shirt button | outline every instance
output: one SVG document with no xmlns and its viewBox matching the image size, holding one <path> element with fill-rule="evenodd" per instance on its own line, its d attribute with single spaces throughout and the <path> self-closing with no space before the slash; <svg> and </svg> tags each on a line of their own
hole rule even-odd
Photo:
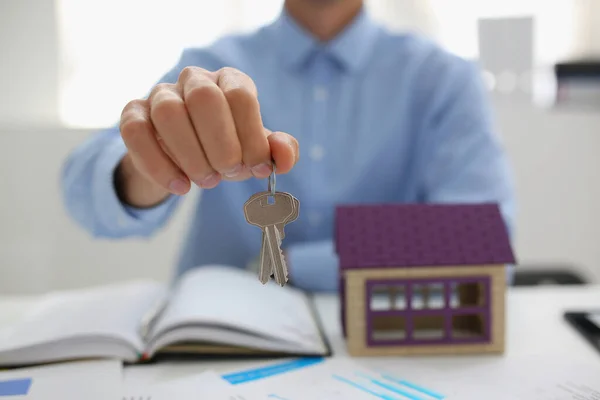
<svg viewBox="0 0 600 400">
<path fill-rule="evenodd" d="M 313 92 L 314 98 L 317 101 L 324 101 L 327 97 L 327 91 L 325 88 L 318 86 L 320 87 L 315 87 Z"/>
<path fill-rule="evenodd" d="M 310 153 L 310 158 L 316 161 L 320 160 L 324 157 L 325 151 L 323 147 L 319 145 L 315 145 L 311 148 Z"/>
</svg>

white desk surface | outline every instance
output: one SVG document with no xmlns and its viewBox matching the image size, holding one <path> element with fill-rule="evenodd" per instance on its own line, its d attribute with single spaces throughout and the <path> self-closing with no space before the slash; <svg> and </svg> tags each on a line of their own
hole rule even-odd
<svg viewBox="0 0 600 400">
<path fill-rule="evenodd" d="M 437 369 L 482 366 L 489 366 L 492 371 L 498 368 L 511 368 L 523 357 L 534 357 L 539 356 L 572 362 L 580 361 L 600 365 L 600 355 L 567 324 L 563 317 L 563 312 L 570 309 L 600 309 L 600 285 L 591 286 L 551 286 L 519 288 L 510 288 L 507 297 L 507 350 L 503 356 L 486 356 L 478 355 L 470 356 L 359 358 L 353 359 L 368 366 L 383 367 L 390 369 L 406 367 L 406 363 L 417 364 Z M 238 361 L 225 360 L 221 361 L 187 362 L 173 362 L 151 365 L 126 367 L 127 379 L 156 382 L 212 369 L 218 372 L 225 372 L 254 367 L 273 362 L 273 360 L 249 361 Z M 342 336 L 339 315 L 339 301 L 336 295 L 317 295 L 317 306 L 334 352 L 334 357 L 348 357 Z"/>
<path fill-rule="evenodd" d="M 438 369 L 472 368 L 478 367 L 494 369 L 501 368 L 513 368 L 523 356 L 531 357 L 542 356 L 545 360 L 549 357 L 570 363 L 580 361 L 596 364 L 600 367 L 600 355 L 567 324 L 563 317 L 563 312 L 570 309 L 600 309 L 600 285 L 592 286 L 553 286 L 514 288 L 508 289 L 507 306 L 507 350 L 504 355 L 486 356 L 478 355 L 468 356 L 359 358 L 355 360 L 368 366 L 393 368 L 406 368 L 407 363 Z M 209 361 L 163 362 L 154 364 L 130 366 L 126 367 L 125 372 L 127 381 L 144 382 L 157 382 L 209 370 L 225 372 L 254 367 L 272 362 L 273 360 L 219 360 Z M 341 333 L 338 298 L 334 295 L 317 295 L 317 306 L 334 352 L 334 357 L 348 357 Z M 0 323 L 12 313 L 24 306 L 25 299 L 12 296 L 7 297 L 0 296 Z"/>
</svg>

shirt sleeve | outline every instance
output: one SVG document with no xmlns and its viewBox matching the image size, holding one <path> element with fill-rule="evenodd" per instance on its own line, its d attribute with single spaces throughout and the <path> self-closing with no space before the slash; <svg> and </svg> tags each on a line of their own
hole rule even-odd
<svg viewBox="0 0 600 400">
<path fill-rule="evenodd" d="M 292 244 L 285 250 L 291 283 L 300 288 L 312 292 L 330 292 L 337 291 L 339 284 L 338 259 L 332 240 L 325 240 L 321 241 L 316 241 Z"/>
<path fill-rule="evenodd" d="M 92 235 L 98 237 L 117 238 L 134 236 L 147 237 L 165 225 L 180 201 L 180 196 L 171 196 L 155 207 L 140 209 L 126 206 L 118 199 L 114 182 L 114 172 L 127 151 L 117 125 L 94 133 L 68 155 L 62 169 L 61 183 L 64 202 L 68 214 L 82 227 Z M 192 54 L 190 50 L 185 50 L 178 63 L 157 82 L 177 82 L 180 71 L 187 65 L 203 65 L 207 68 L 215 68 L 216 64 L 206 53 L 200 52 Z"/>
<path fill-rule="evenodd" d="M 477 66 L 460 58 L 447 55 L 429 61 L 432 68 L 424 69 L 431 74 L 422 78 L 424 82 L 435 83 L 435 88 L 425 88 L 421 93 L 430 93 L 424 100 L 428 106 L 423 106 L 427 111 L 424 126 L 420 169 L 422 183 L 421 190 L 424 201 L 434 203 L 451 203 L 455 202 L 470 203 L 492 202 L 499 205 L 509 236 L 514 237 L 515 199 L 513 177 L 508 157 L 499 134 L 495 128 L 491 110 L 491 103 Z M 507 277 L 512 283 L 512 266 L 508 266 Z"/>
<path fill-rule="evenodd" d="M 139 209 L 127 206 L 122 203 L 117 195 L 114 180 L 114 171 L 127 151 L 116 127 L 98 133 L 86 141 L 71 154 L 64 166 L 62 180 L 63 192 L 67 209 L 72 218 L 94 236 L 115 238 L 119 237 L 136 236 L 148 237 L 166 222 L 177 204 L 180 197 L 172 196 L 157 206 L 145 209 Z"/>
</svg>

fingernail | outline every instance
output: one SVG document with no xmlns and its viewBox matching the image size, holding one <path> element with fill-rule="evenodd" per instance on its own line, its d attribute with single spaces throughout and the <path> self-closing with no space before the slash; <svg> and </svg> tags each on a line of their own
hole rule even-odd
<svg viewBox="0 0 600 400">
<path fill-rule="evenodd" d="M 188 186 L 187 182 L 182 179 L 175 179 L 170 182 L 169 186 L 169 190 L 178 194 L 184 194 L 188 191 Z"/>
<path fill-rule="evenodd" d="M 219 183 L 219 174 L 215 173 L 213 173 L 202 181 L 201 181 L 199 186 L 203 188 L 211 188 L 215 186 Z"/>
<path fill-rule="evenodd" d="M 243 165 L 242 164 L 238 164 L 232 169 L 223 173 L 223 175 L 229 178 L 232 178 L 238 175 L 242 171 L 243 167 Z"/>
<path fill-rule="evenodd" d="M 263 163 L 258 165 L 251 168 L 252 174 L 256 177 L 265 177 L 270 175 L 271 173 L 271 167 L 268 163 Z"/>
</svg>

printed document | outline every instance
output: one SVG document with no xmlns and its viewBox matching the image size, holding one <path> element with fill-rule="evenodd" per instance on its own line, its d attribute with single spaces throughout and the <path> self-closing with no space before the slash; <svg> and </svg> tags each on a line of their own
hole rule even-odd
<svg viewBox="0 0 600 400">
<path fill-rule="evenodd" d="M 120 361 L 106 360 L 98 361 L 84 361 L 41 366 L 11 370 L 0 371 L 0 400 L 82 400 L 95 400 L 120 399 L 122 387 L 122 365 Z"/>
</svg>

